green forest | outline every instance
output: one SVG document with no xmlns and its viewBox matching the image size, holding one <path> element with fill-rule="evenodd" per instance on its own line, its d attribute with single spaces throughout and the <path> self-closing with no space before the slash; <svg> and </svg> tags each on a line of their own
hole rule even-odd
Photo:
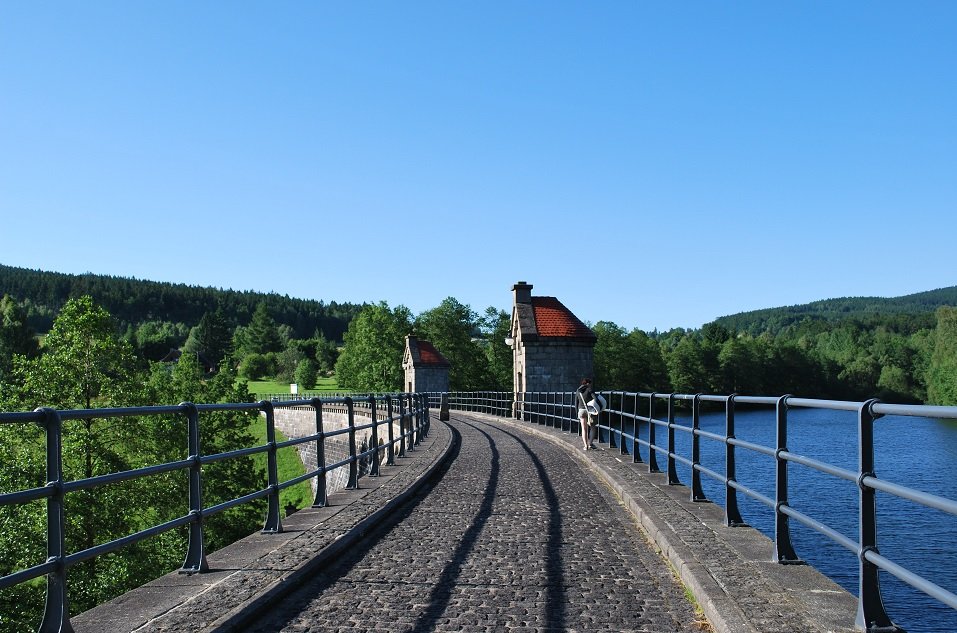
<svg viewBox="0 0 957 633">
<path fill-rule="evenodd" d="M 403 306 L 349 304 L 298 299 L 267 293 L 242 292 L 90 274 L 72 275 L 0 266 L 0 384 L 11 382 L 15 356 L 31 359 L 41 355 L 47 335 L 64 305 L 73 298 L 88 297 L 111 316 L 119 339 L 127 343 L 140 372 L 177 350 L 195 356 L 205 373 L 214 374 L 226 358 L 240 379 L 295 383 L 309 390 L 320 376 L 334 377 L 342 390 L 384 391 L 402 388 L 401 357 L 406 333 L 431 341 L 451 362 L 452 390 L 511 390 L 511 351 L 503 343 L 511 315 L 492 306 L 479 313 L 451 297 L 417 316 Z M 953 404 L 955 371 L 951 354 L 957 286 L 894 298 L 850 297 L 728 315 L 693 330 L 678 328 L 663 332 L 629 331 L 607 320 L 590 325 L 598 337 L 595 353 L 595 379 L 603 389 L 794 395 L 855 400 L 877 397 L 893 402 Z"/>
<path fill-rule="evenodd" d="M 141 372 L 176 350 L 196 356 L 205 372 L 213 374 L 227 356 L 239 378 L 292 383 L 309 390 L 320 376 L 334 377 L 342 390 L 383 391 L 402 388 L 401 361 L 405 334 L 412 333 L 432 342 L 452 363 L 452 390 L 511 390 L 511 351 L 503 343 L 511 315 L 491 306 L 480 314 L 452 297 L 416 316 L 403 306 L 353 304 L 297 299 L 270 293 L 243 292 L 89 274 L 73 275 L 0 266 L 0 292 L 3 323 L 0 332 L 0 384 L 8 382 L 15 354 L 30 358 L 40 355 L 45 337 L 67 300 L 86 296 L 112 316 L 118 337 L 127 343 Z M 953 306 L 957 304 L 957 286 L 893 298 L 847 297 L 728 315 L 693 330 L 678 328 L 663 332 L 628 331 L 607 320 L 590 325 L 598 336 L 595 354 L 595 379 L 603 389 L 794 395 L 855 400 L 877 397 L 893 402 L 954 404 Z"/>
<path fill-rule="evenodd" d="M 411 333 L 433 343 L 449 360 L 451 390 L 512 390 L 512 351 L 504 342 L 510 328 L 510 313 L 491 306 L 480 313 L 452 297 L 416 316 L 403 306 L 322 303 L 268 294 L 194 287 L 95 275 L 65 275 L 0 266 L 0 411 L 27 411 L 44 406 L 62 409 L 253 400 L 245 381 L 265 378 L 310 387 L 322 376 L 333 377 L 343 391 L 401 391 L 404 336 Z M 783 395 L 855 400 L 878 397 L 891 402 L 957 403 L 957 288 L 949 288 L 892 299 L 847 298 L 725 316 L 699 328 L 646 332 L 603 321 L 590 325 L 596 334 L 595 381 L 602 390 Z M 183 458 L 182 431 L 175 420 L 158 416 L 154 419 L 76 421 L 63 428 L 64 475 L 72 481 Z M 69 495 L 68 550 L 77 551 L 154 525 L 182 511 L 183 479 L 159 477 Z M 73 611 L 84 610 L 179 566 L 185 548 L 185 532 L 175 531 L 78 566 L 69 576 Z M 44 560 L 45 504 L 34 503 L 23 506 L 0 506 L 0 523 L 22 527 L 0 531 L 0 576 Z M 43 431 L 35 425 L 0 425 L 0 463 L 18 466 L 0 469 L 0 493 L 44 485 Z M 204 468 L 207 506 L 262 486 L 262 468 L 241 458 Z M 253 446 L 252 419 L 243 413 L 216 413 L 203 428 L 204 453 Z M 0 592 L 0 630 L 35 627 L 43 592 L 39 583 L 28 583 Z M 213 550 L 261 527 L 263 504 L 248 504 L 207 520 L 207 545 Z"/>
</svg>

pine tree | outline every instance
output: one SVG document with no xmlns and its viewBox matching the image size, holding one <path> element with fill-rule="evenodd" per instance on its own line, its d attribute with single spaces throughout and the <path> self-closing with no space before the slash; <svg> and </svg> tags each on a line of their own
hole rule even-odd
<svg viewBox="0 0 957 633">
<path fill-rule="evenodd" d="M 214 367 L 218 367 L 221 362 L 232 350 L 232 329 L 221 307 L 217 307 L 215 311 L 207 311 L 203 316 L 198 325 L 191 331 L 189 339 L 184 347 L 184 352 L 195 354 L 202 353 L 205 357 Z"/>
<path fill-rule="evenodd" d="M 283 343 L 275 320 L 270 315 L 265 302 L 260 302 L 256 308 L 251 321 L 245 331 L 248 347 L 247 352 L 265 354 L 271 352 L 280 352 L 283 348 Z"/>
</svg>

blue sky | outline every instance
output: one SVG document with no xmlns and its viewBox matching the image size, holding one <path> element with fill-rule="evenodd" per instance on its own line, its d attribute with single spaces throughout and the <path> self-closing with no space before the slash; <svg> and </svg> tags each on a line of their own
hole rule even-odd
<svg viewBox="0 0 957 633">
<path fill-rule="evenodd" d="M 957 201 L 957 2 L 485 2 L 149 2 L 31 3 L 0 0 L 0 264 L 71 273 L 87 272 L 348 302 L 383 301 L 420 313 L 451 295 L 481 313 L 489 305 L 508 310 L 512 283 L 528 280 L 536 294 L 557 296 L 581 318 L 649 330 L 699 326 L 724 314 L 843 296 L 896 296 L 957 284 L 954 263 Z"/>
</svg>

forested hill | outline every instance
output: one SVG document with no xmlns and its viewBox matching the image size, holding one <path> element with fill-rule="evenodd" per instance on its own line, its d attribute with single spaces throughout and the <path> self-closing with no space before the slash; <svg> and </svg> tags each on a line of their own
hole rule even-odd
<svg viewBox="0 0 957 633">
<path fill-rule="evenodd" d="M 289 325 L 300 339 L 311 337 L 318 328 L 328 339 L 341 341 L 350 321 L 362 306 L 354 304 L 298 299 L 272 293 L 228 290 L 93 274 L 74 275 L 12 267 L 0 264 L 0 295 L 10 295 L 27 310 L 29 324 L 39 333 L 48 331 L 62 306 L 72 297 L 89 295 L 112 314 L 123 327 L 153 321 L 185 324 L 190 327 L 195 326 L 207 311 L 222 307 L 224 314 L 236 325 L 244 325 L 249 322 L 258 303 L 265 302 L 271 315 L 277 323 Z"/>
<path fill-rule="evenodd" d="M 745 332 L 755 336 L 765 332 L 776 335 L 789 326 L 808 321 L 836 322 L 853 319 L 863 321 L 879 320 L 884 321 L 898 317 L 907 318 L 918 317 L 918 321 L 927 321 L 926 327 L 933 327 L 933 314 L 938 307 L 946 305 L 957 306 L 957 285 L 893 298 L 871 297 L 849 297 L 821 300 L 806 304 L 744 312 L 718 318 L 714 322 L 736 332 Z"/>
</svg>

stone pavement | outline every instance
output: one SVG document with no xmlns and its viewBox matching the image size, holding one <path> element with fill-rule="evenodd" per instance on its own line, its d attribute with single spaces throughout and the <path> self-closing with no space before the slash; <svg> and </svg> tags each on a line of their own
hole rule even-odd
<svg viewBox="0 0 957 633">
<path fill-rule="evenodd" d="M 685 486 L 666 486 L 661 474 L 648 474 L 646 464 L 634 465 L 616 450 L 581 451 L 579 437 L 540 426 L 480 414 L 452 412 L 451 428 L 436 420 L 423 444 L 377 479 L 363 478 L 360 490 L 332 494 L 330 507 L 301 511 L 284 520 L 285 534 L 252 536 L 209 556 L 211 572 L 192 576 L 169 575 L 73 619 L 76 632 L 179 631 L 549 631 L 709 631 L 686 599 L 673 569 L 694 594 L 715 632 L 852 631 L 857 600 L 809 567 L 771 564 L 771 542 L 752 528 L 724 528 L 721 509 L 711 503 L 691 503 Z"/>
<path fill-rule="evenodd" d="M 565 447 L 503 424 L 495 418 L 452 412 L 451 424 L 461 441 L 456 455 L 438 479 L 365 541 L 269 610 L 261 619 L 244 627 L 249 632 L 390 631 L 644 631 L 648 632 L 699 631 L 704 629 L 671 569 L 643 537 L 632 516 L 606 487 L 579 465 Z"/>
<path fill-rule="evenodd" d="M 665 473 L 650 474 L 646 463 L 632 464 L 630 456 L 604 445 L 597 451 L 582 451 L 580 436 L 540 425 L 508 420 L 499 423 L 564 446 L 611 488 L 640 523 L 641 527 L 677 571 L 681 579 L 694 595 L 715 631 L 767 633 L 816 632 L 848 633 L 853 631 L 857 607 L 857 598 L 811 567 L 804 565 L 783 565 L 772 562 L 773 544 L 767 537 L 751 527 L 725 528 L 722 508 L 709 502 L 699 503 L 690 501 L 690 489 L 683 485 L 667 485 Z M 659 466 L 665 466 L 659 455 Z"/>
<path fill-rule="evenodd" d="M 284 531 L 279 534 L 254 534 L 207 556 L 210 572 L 191 575 L 171 573 L 72 618 L 75 633 L 123 633 L 221 631 L 242 631 L 246 619 L 284 594 L 319 567 L 359 542 L 365 533 L 399 507 L 445 462 L 453 447 L 451 430 L 444 424 L 433 420 L 431 433 L 403 457 L 396 457 L 396 466 L 382 466 L 380 478 L 362 477 L 358 490 L 341 490 L 330 495 L 328 507 L 301 510 L 282 520 Z"/>
</svg>

